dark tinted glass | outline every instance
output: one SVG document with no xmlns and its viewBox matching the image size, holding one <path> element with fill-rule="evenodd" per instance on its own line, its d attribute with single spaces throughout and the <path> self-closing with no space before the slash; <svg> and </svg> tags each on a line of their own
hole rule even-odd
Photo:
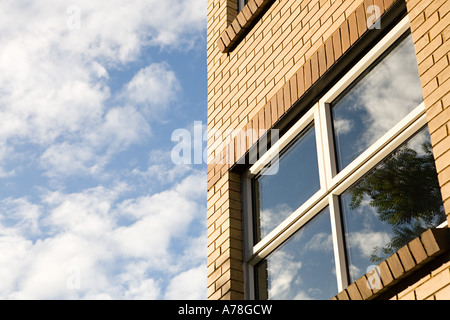
<svg viewBox="0 0 450 320">
<path fill-rule="evenodd" d="M 320 189 L 315 132 L 313 124 L 304 131 L 289 145 L 285 149 L 281 154 L 275 168 L 272 165 L 272 170 L 263 170 L 261 174 L 253 179 L 254 208 L 255 214 L 256 240 L 259 240 L 271 231 L 317 191 Z"/>
</svg>

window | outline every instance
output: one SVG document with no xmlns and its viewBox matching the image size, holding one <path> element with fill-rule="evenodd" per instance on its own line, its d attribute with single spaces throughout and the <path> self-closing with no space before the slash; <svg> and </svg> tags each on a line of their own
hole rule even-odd
<svg viewBox="0 0 450 320">
<path fill-rule="evenodd" d="M 424 127 L 410 139 L 380 162 L 339 197 L 343 218 L 349 268 L 350 282 L 354 281 L 366 272 L 367 266 L 379 263 L 394 253 L 404 245 L 431 227 L 437 226 L 443 222 L 445 218 L 443 211 L 439 185 L 437 178 L 428 130 Z"/>
<path fill-rule="evenodd" d="M 357 79 L 355 84 L 350 87 L 331 103 L 331 109 L 333 121 L 333 131 L 335 139 L 337 164 L 337 169 L 341 170 L 383 135 L 423 101 L 421 85 L 418 76 L 417 64 L 411 37 L 401 38 L 400 43 L 390 50 L 387 56 L 381 58 L 379 62 L 370 67 Z"/>
<path fill-rule="evenodd" d="M 264 170 L 252 180 L 253 186 L 256 219 L 254 220 L 259 224 L 255 230 L 256 239 L 259 240 L 270 232 L 280 223 L 292 213 L 294 208 L 297 208 L 312 196 L 320 187 L 318 165 L 316 147 L 316 140 L 313 123 L 298 135 L 290 144 L 280 156 L 276 174 L 270 175 L 266 175 Z"/>
<path fill-rule="evenodd" d="M 246 283 L 248 297 L 260 299 L 329 299 L 428 228 L 445 225 L 446 221 L 431 146 L 413 43 L 409 31 L 409 21 L 405 18 L 312 107 L 271 147 L 280 150 L 277 161 L 263 155 L 249 170 L 244 180 L 244 200 Z"/>
<path fill-rule="evenodd" d="M 326 299 L 333 296 L 337 290 L 337 283 L 335 279 L 335 266 L 333 252 L 331 244 L 331 230 L 329 209 L 325 208 L 309 222 L 266 258 L 256 265 L 257 291 L 257 299 L 282 299 L 286 300 L 299 299 Z"/>
<path fill-rule="evenodd" d="M 248 2 L 248 0 L 238 0 L 238 12 L 241 11 Z"/>
</svg>

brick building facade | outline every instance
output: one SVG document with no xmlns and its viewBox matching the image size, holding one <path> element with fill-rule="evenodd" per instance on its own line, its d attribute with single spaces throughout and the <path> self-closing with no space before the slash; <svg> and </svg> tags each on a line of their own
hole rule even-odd
<svg viewBox="0 0 450 320">
<path fill-rule="evenodd" d="M 450 3 L 443 0 L 256 0 L 208 0 L 207 62 L 208 66 L 208 150 L 207 255 L 208 299 L 316 298 L 323 299 L 450 299 L 450 238 L 448 227 L 450 214 Z M 417 172 L 405 181 L 419 181 L 416 194 L 403 196 L 394 182 L 389 185 L 389 196 L 375 182 L 394 161 L 397 169 L 406 150 L 422 161 Z M 317 282 L 306 283 L 317 275 L 304 272 L 313 264 L 330 267 L 319 277 L 332 277 L 337 284 L 326 288 Z M 379 218 L 384 213 L 395 226 L 387 231 L 386 223 L 375 231 L 356 213 L 363 212 L 365 219 L 374 211 Z M 288 172 L 286 177 L 297 175 L 289 188 L 273 174 L 264 175 L 264 170 L 276 163 L 282 172 Z M 412 145 L 418 139 L 423 143 L 424 136 L 430 141 L 433 162 L 424 164 L 427 155 Z M 373 138 L 359 153 L 346 162 L 344 153 L 349 146 L 361 144 L 366 137 Z M 304 199 L 293 207 L 276 200 L 287 196 L 294 187 Z M 396 210 L 380 205 L 380 198 L 401 195 L 390 202 L 402 204 Z M 410 99 L 413 105 L 400 116 L 387 114 L 393 110 L 401 110 Z M 358 134 L 344 136 L 357 120 L 361 118 Z M 317 239 L 323 235 L 320 249 L 300 238 Z M 366 106 L 383 105 L 382 115 L 375 113 L 375 106 L 362 110 L 363 100 Z M 391 91 L 398 98 L 375 103 L 381 94 L 385 99 Z M 399 118 L 377 136 L 383 125 L 395 117 Z M 299 165 L 298 170 L 288 163 L 290 154 Z M 409 213 L 427 201 L 431 202 L 415 214 Z M 373 254 L 369 257 L 364 251 L 369 241 Z M 390 75 L 378 84 L 383 69 Z M 430 167 L 435 174 L 420 175 Z M 409 205 L 408 216 L 398 216 Z M 300 249 L 312 249 L 300 258 Z M 306 188 L 316 183 L 318 187 L 310 192 Z M 369 125 L 365 119 L 370 115 L 375 120 Z M 393 181 L 403 179 L 390 172 Z M 377 119 L 376 134 L 370 131 Z M 431 192 L 422 200 L 417 200 L 425 192 Z M 414 63 L 407 66 L 411 54 Z"/>
</svg>

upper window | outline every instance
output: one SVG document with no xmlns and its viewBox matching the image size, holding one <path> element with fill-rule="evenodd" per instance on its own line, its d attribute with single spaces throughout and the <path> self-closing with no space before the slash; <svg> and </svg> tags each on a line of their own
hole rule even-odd
<svg viewBox="0 0 450 320">
<path fill-rule="evenodd" d="M 250 2 L 247 0 L 229 0 L 229 4 L 227 12 L 228 18 L 233 20 L 229 21 L 228 25 L 222 33 L 217 41 L 217 48 L 223 53 L 230 53 L 241 41 L 245 37 L 268 7 L 274 3 L 273 1 L 254 1 Z M 237 13 L 236 10 L 236 5 L 237 7 Z"/>
<path fill-rule="evenodd" d="M 244 182 L 246 205 L 244 215 L 246 227 L 245 255 L 249 282 L 246 284 L 249 298 L 270 299 L 329 299 L 428 228 L 445 224 L 446 220 L 430 142 L 414 48 L 408 28 L 409 24 L 406 17 L 356 65 L 272 147 L 280 150 L 279 159 L 268 168 L 268 159 L 263 157 L 251 167 Z"/>
<path fill-rule="evenodd" d="M 423 101 L 421 85 L 418 75 L 417 63 L 412 38 L 409 36 L 404 39 L 400 39 L 400 43 L 391 50 L 386 56 L 382 56 L 380 60 L 362 74 L 356 82 L 331 103 L 331 107 L 336 148 L 336 157 L 339 172 L 416 107 Z"/>
</svg>

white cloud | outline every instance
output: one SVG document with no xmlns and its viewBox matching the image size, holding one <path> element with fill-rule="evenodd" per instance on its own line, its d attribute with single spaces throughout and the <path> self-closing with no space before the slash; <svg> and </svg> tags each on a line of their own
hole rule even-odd
<svg viewBox="0 0 450 320">
<path fill-rule="evenodd" d="M 19 235 L 27 235 L 32 236 L 40 234 L 39 221 L 42 214 L 40 206 L 30 203 L 27 199 L 23 198 L 14 199 L 12 198 L 5 198 L 0 203 L 0 234 Z M 14 226 L 14 228 L 10 228 L 10 226 Z"/>
<path fill-rule="evenodd" d="M 114 246 L 122 255 L 132 258 L 140 257 L 144 256 L 149 258 L 149 263 L 153 268 L 167 267 L 166 262 L 171 258 L 170 253 L 170 248 L 171 242 L 175 239 L 186 239 L 186 228 L 196 219 L 202 219 L 201 213 L 202 209 L 195 200 L 200 200 L 206 189 L 204 182 L 204 175 L 189 176 L 173 188 L 150 196 L 141 197 L 132 201 L 127 201 L 120 206 L 123 213 L 128 215 L 136 221 L 130 225 L 125 226 L 115 229 L 112 238 Z M 198 188 L 193 188 L 194 184 Z"/>
<path fill-rule="evenodd" d="M 30 197 L 8 197 L 0 202 L 0 299 L 74 298 L 101 299 L 155 299 L 166 297 L 164 284 L 171 283 L 167 296 L 173 296 L 178 284 L 192 283 L 190 296 L 203 296 L 204 277 L 200 267 L 204 262 L 204 230 L 205 176 L 190 169 L 183 170 L 181 176 L 191 175 L 176 185 L 163 185 L 166 189 L 154 195 L 124 183 L 129 177 L 115 176 L 119 183 L 106 184 L 101 175 L 114 156 L 151 136 L 152 121 L 158 120 L 151 112 L 169 108 L 180 88 L 176 73 L 168 63 L 151 60 L 117 91 L 111 91 L 111 71 L 128 71 L 132 62 L 136 62 L 145 48 L 153 46 L 161 50 L 178 50 L 184 53 L 205 36 L 206 5 L 203 1 L 155 0 L 78 1 L 80 28 L 70 29 L 67 24 L 73 12 L 66 12 L 72 1 L 49 0 L 41 2 L 22 0 L 0 2 L 0 103 L 0 178 L 22 172 L 20 167 L 39 163 L 42 168 L 34 168 L 33 173 L 44 168 L 46 178 L 89 175 L 101 182 L 98 187 L 62 184 L 74 191 L 46 190 L 44 186 L 37 186 L 40 193 Z M 165 171 L 173 184 L 180 172 L 169 163 L 159 167 L 158 178 L 148 170 L 146 179 L 164 179 Z M 79 280 L 79 289 L 69 286 Z"/>
<path fill-rule="evenodd" d="M 191 269 L 182 273 L 173 278 L 167 288 L 166 292 L 165 299 L 174 300 L 197 300 L 204 299 L 206 294 L 204 289 L 207 286 L 206 281 L 206 264 L 198 267 Z"/>
<path fill-rule="evenodd" d="M 125 148 L 130 144 L 135 143 L 144 138 L 150 133 L 150 128 L 148 123 L 140 112 L 135 107 L 128 106 L 124 107 L 119 107 L 111 108 L 105 115 L 103 120 L 97 128 L 91 128 L 91 131 L 86 134 L 86 145 L 91 145 L 97 148 L 103 146 L 107 146 L 114 149 L 121 150 Z"/>
<path fill-rule="evenodd" d="M 385 133 L 393 127 L 411 111 L 423 101 L 422 92 L 412 38 L 408 37 L 382 62 L 372 70 L 356 88 L 356 94 L 361 103 L 360 105 L 355 105 L 354 109 L 364 110 L 367 114 L 364 118 L 365 131 L 359 142 L 361 150 L 365 149 L 379 138 L 381 134 Z"/>
<path fill-rule="evenodd" d="M 5 298 L 10 294 L 18 291 L 21 277 L 25 272 L 29 263 L 32 258 L 29 253 L 33 246 L 32 242 L 19 235 L 15 235 L 5 234 L 2 229 L 2 234 L 0 237 L 0 250 L 2 254 L 0 256 L 0 297 Z M 8 230 L 14 232 L 14 230 Z"/>
<path fill-rule="evenodd" d="M 335 132 L 339 135 L 343 135 L 349 133 L 352 129 L 354 125 L 352 120 L 348 119 L 335 119 L 333 123 L 335 130 Z"/>
<path fill-rule="evenodd" d="M 156 281 L 152 279 L 146 279 L 133 284 L 129 290 L 125 292 L 124 298 L 128 300 L 157 300 L 160 295 L 160 288 Z"/>
<path fill-rule="evenodd" d="M 278 203 L 275 207 L 263 209 L 260 214 L 261 225 L 261 229 L 266 233 L 271 231 L 285 219 L 291 215 L 294 211 L 290 206 L 284 203 Z"/>
<path fill-rule="evenodd" d="M 99 168 L 99 161 L 95 157 L 94 151 L 88 146 L 79 145 L 63 142 L 63 143 L 51 145 L 47 149 L 41 156 L 41 160 L 43 167 L 47 169 L 48 174 L 51 176 L 62 174 L 68 175 L 77 173 L 88 172 L 95 173 Z"/>
<path fill-rule="evenodd" d="M 102 246 L 97 243 L 75 235 L 68 232 L 62 232 L 61 234 L 38 242 L 28 249 L 27 255 L 31 257 L 22 265 L 22 274 L 15 273 L 16 290 L 12 292 L 2 292 L 2 298 L 7 299 L 53 299 L 57 297 L 64 299 L 72 299 L 79 298 L 85 292 L 83 288 L 87 289 L 86 291 L 92 294 L 107 288 L 107 280 L 101 266 L 100 262 L 104 261 L 108 262 L 107 251 L 102 250 Z M 69 287 L 68 282 L 70 279 L 73 265 L 80 269 L 80 289 Z"/>
<path fill-rule="evenodd" d="M 302 264 L 300 261 L 295 261 L 295 256 L 287 252 L 281 250 L 275 252 L 271 255 L 269 263 L 270 267 L 269 282 L 270 280 L 269 296 L 273 299 L 287 299 L 295 295 L 301 295 L 304 299 L 308 295 L 303 291 L 294 292 L 298 289 L 302 281 L 299 275 Z"/>
<path fill-rule="evenodd" d="M 183 177 L 192 172 L 192 166 L 185 164 L 174 165 L 171 158 L 171 151 L 156 150 L 152 150 L 149 156 L 148 167 L 141 171 L 139 168 L 134 168 L 131 172 L 136 181 L 144 181 L 151 186 L 155 185 L 160 186 L 171 184 Z"/>
<path fill-rule="evenodd" d="M 374 249 L 377 247 L 381 248 L 385 246 L 385 245 L 391 241 L 391 237 L 388 233 L 384 232 L 379 232 L 366 230 L 359 232 L 353 232 L 349 234 L 349 242 L 353 248 L 353 246 L 357 248 L 362 256 L 368 258 L 374 253 Z"/>
<path fill-rule="evenodd" d="M 314 234 L 309 242 L 305 245 L 305 249 L 307 250 L 320 251 L 332 251 L 333 247 L 333 242 L 332 235 L 323 232 L 319 232 L 321 233 Z"/>
<path fill-rule="evenodd" d="M 95 239 L 100 235 L 111 230 L 114 225 L 114 217 L 110 213 L 112 204 L 119 191 L 109 190 L 103 187 L 98 187 L 91 189 L 85 190 L 81 193 L 67 194 L 60 192 L 52 192 L 45 197 L 44 202 L 51 207 L 50 213 L 45 218 L 44 223 L 52 227 L 57 233 L 61 230 L 70 230 L 71 233 L 86 238 L 91 238 Z"/>
<path fill-rule="evenodd" d="M 85 298 L 96 299 L 150 299 L 173 298 L 177 292 L 186 297 L 198 298 L 203 297 L 206 289 L 204 264 L 205 232 L 203 215 L 204 189 L 202 185 L 204 174 L 190 175 L 174 187 L 159 193 L 134 199 L 119 200 L 122 193 L 127 190 L 127 185 L 118 185 L 112 188 L 100 187 L 85 190 L 78 193 L 67 194 L 60 192 L 50 192 L 44 195 L 39 207 L 22 199 L 8 199 L 9 215 L 18 212 L 27 212 L 26 208 L 33 209 L 26 216 L 11 222 L 7 228 L 1 225 L 0 247 L 3 251 L 0 260 L 0 297 L 4 299 L 81 299 Z M 30 216 L 40 224 L 40 236 L 36 241 L 28 238 L 32 235 L 21 232 L 23 219 Z M 163 277 L 169 281 L 167 291 L 161 285 Z M 79 288 L 71 286 L 73 278 L 78 277 Z M 174 251 L 172 246 L 183 239 L 180 249 Z M 187 187 L 195 182 L 199 187 L 197 191 Z M 204 226 L 199 230 L 190 229 L 191 224 Z"/>
<path fill-rule="evenodd" d="M 179 89 L 179 84 L 175 74 L 166 63 L 155 63 L 142 69 L 136 74 L 130 82 L 126 85 L 124 95 L 129 102 L 143 106 L 146 112 L 159 113 L 158 107 L 165 107 L 172 101 L 173 101 Z"/>
<path fill-rule="evenodd" d="M 98 120 L 97 125 L 90 126 L 86 126 L 79 135 L 65 139 L 64 142 L 51 144 L 41 155 L 41 164 L 46 170 L 49 176 L 84 174 L 91 174 L 100 173 L 112 156 L 124 150 L 131 145 L 135 143 L 139 143 L 151 134 L 150 126 L 143 116 L 133 106 L 112 108 L 105 113 L 104 117 Z"/>
<path fill-rule="evenodd" d="M 111 110 L 112 106 L 108 105 L 116 93 L 110 91 L 108 70 L 119 68 L 137 59 L 143 48 L 150 46 L 157 46 L 164 49 L 174 48 L 184 50 L 201 38 L 205 27 L 206 7 L 202 1 L 172 1 L 140 0 L 131 2 L 122 0 L 104 1 L 78 1 L 80 28 L 73 30 L 67 26 L 74 13 L 66 11 L 73 2 L 67 1 L 53 1 L 38 2 L 24 1 L 3 1 L 0 5 L 2 20 L 0 24 L 0 40 L 2 44 L 0 55 L 0 143 L 0 165 L 9 161 L 8 152 L 17 151 L 16 146 L 32 143 L 49 150 L 42 157 L 44 167 L 51 175 L 78 172 L 74 169 L 92 168 L 92 162 L 108 161 L 109 156 L 136 141 L 139 136 L 142 140 L 149 131 L 147 122 L 153 120 L 147 113 L 166 108 L 179 88 L 176 75 L 166 63 L 153 62 L 139 71 L 126 87 L 119 106 Z M 65 164 L 75 155 L 69 149 L 77 150 L 74 167 L 67 172 Z M 2 168 L 3 176 L 9 172 Z M 108 145 L 98 146 L 99 141 Z M 105 153 L 103 158 L 97 153 Z"/>
</svg>

